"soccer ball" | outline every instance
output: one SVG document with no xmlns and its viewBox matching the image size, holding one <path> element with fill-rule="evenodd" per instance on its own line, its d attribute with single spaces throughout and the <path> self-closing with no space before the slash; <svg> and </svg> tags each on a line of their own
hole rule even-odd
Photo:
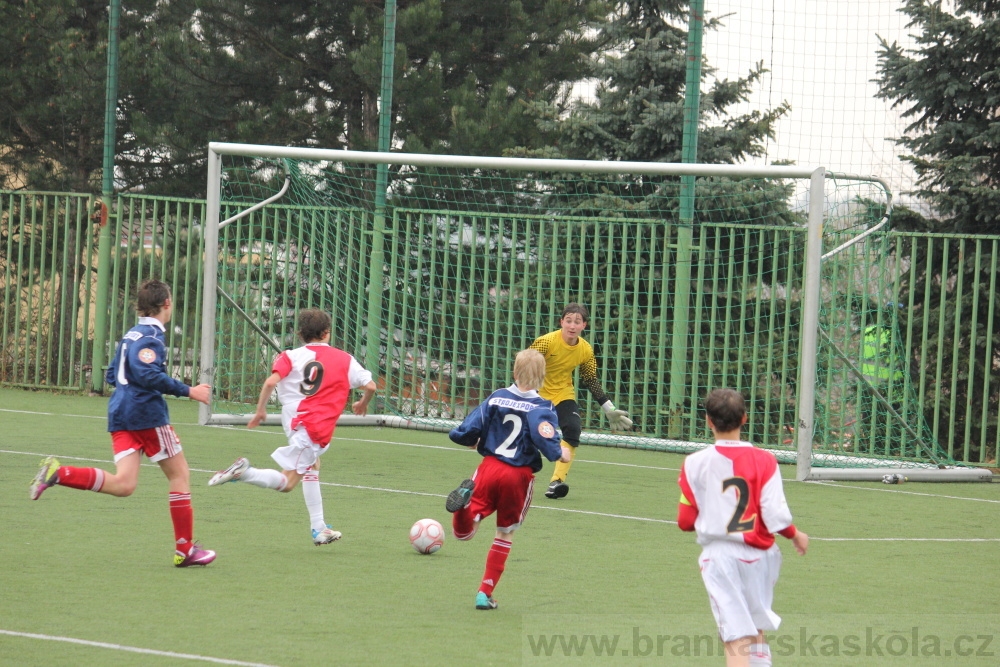
<svg viewBox="0 0 1000 667">
<path fill-rule="evenodd" d="M 437 520 L 426 518 L 417 521 L 411 528 L 409 533 L 409 537 L 411 544 L 418 553 L 425 554 L 432 554 L 439 550 L 443 544 L 444 538 L 444 530 L 442 526 Z"/>
</svg>

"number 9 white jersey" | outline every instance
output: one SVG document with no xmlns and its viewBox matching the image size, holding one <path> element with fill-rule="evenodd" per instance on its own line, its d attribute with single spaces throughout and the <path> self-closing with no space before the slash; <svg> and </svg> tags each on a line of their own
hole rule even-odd
<svg viewBox="0 0 1000 667">
<path fill-rule="evenodd" d="M 282 377 L 277 386 L 278 397 L 282 405 L 282 422 L 287 436 L 301 425 L 305 427 L 312 441 L 320 445 L 325 445 L 331 440 L 338 418 L 343 412 L 351 390 L 365 385 L 372 380 L 372 375 L 350 354 L 324 343 L 311 343 L 304 346 L 280 353 L 272 365 L 272 371 Z"/>
</svg>

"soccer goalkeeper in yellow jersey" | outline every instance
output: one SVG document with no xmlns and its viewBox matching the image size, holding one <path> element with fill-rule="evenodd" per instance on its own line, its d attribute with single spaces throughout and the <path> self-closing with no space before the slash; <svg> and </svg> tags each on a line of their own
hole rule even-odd
<svg viewBox="0 0 1000 667">
<path fill-rule="evenodd" d="M 569 489 L 566 479 L 580 441 L 582 427 L 573 380 L 573 372 L 579 366 L 581 383 L 586 387 L 608 417 L 612 430 L 629 430 L 633 424 L 626 411 L 617 409 L 603 389 L 597 375 L 597 366 L 592 346 L 579 335 L 587 327 L 588 315 L 586 307 L 577 303 L 570 303 L 563 310 L 560 320 L 560 329 L 539 337 L 529 346 L 545 356 L 546 368 L 544 383 L 538 394 L 554 403 L 562 435 L 562 444 L 569 446 L 571 456 L 568 462 L 558 461 L 545 496 L 555 499 L 566 497 Z"/>
</svg>

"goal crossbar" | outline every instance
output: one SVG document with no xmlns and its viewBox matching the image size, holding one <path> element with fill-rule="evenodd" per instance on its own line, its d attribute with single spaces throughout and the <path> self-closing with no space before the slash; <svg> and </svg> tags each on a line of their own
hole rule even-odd
<svg viewBox="0 0 1000 667">
<path fill-rule="evenodd" d="M 809 183 L 803 273 L 799 353 L 797 420 L 794 430 L 795 451 L 777 450 L 783 463 L 795 463 L 797 480 L 880 480 L 886 470 L 899 471 L 895 466 L 886 467 L 876 460 L 866 461 L 861 457 L 844 457 L 850 467 L 838 467 L 837 459 L 821 460 L 822 454 L 814 453 L 816 361 L 819 344 L 820 270 L 824 260 L 860 239 L 848 242 L 823 255 L 823 229 L 826 211 L 825 186 L 831 180 L 853 180 L 871 183 L 883 189 L 886 202 L 881 222 L 864 232 L 864 238 L 886 226 L 891 209 L 891 193 L 883 181 L 876 177 L 827 171 L 824 167 L 722 165 L 462 156 L 371 152 L 211 142 L 208 151 L 208 177 L 205 236 L 206 273 L 203 288 L 203 317 L 201 355 L 201 382 L 213 383 L 215 379 L 216 312 L 219 295 L 258 332 L 272 349 L 278 347 L 218 284 L 220 228 L 279 200 L 288 189 L 288 177 L 279 192 L 221 222 L 223 156 L 259 159 L 274 159 L 369 165 L 398 165 L 444 169 L 495 170 L 511 172 L 537 172 L 711 178 L 798 179 Z M 989 479 L 989 471 L 948 466 L 907 466 L 907 474 L 913 481 L 931 478 L 944 481 Z M 409 427 L 417 422 L 396 414 L 382 414 L 365 417 L 343 416 L 338 423 Z M 250 415 L 215 413 L 210 406 L 201 406 L 200 421 L 206 424 L 245 424 Z M 678 449 L 677 441 L 666 438 L 643 438 L 643 447 Z M 451 421 L 423 419 L 419 428 L 447 431 Z M 600 444 L 608 435 L 585 432 L 584 441 Z M 277 416 L 271 415 L 265 424 L 281 423 Z M 692 452 L 706 443 L 688 442 Z M 369 299 L 378 298 L 369 287 Z"/>
</svg>

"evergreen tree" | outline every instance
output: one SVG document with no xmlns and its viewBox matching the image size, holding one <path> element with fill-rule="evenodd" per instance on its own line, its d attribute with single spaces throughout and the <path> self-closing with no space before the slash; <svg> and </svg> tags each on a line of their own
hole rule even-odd
<svg viewBox="0 0 1000 667">
<path fill-rule="evenodd" d="M 997 120 L 1000 104 L 996 89 L 1000 59 L 1000 5 L 982 0 L 957 0 L 951 12 L 940 1 L 908 0 L 901 10 L 908 15 L 916 46 L 911 49 L 881 40 L 879 74 L 880 97 L 891 101 L 909 123 L 898 143 L 912 153 L 901 158 L 913 165 L 919 180 L 915 193 L 932 204 L 941 218 L 937 231 L 956 231 L 972 233 L 997 233 L 1000 229 L 1000 130 Z"/>
<path fill-rule="evenodd" d="M 331 0 L 141 0 L 125 4 L 121 18 L 116 183 L 122 188 L 142 188 L 145 192 L 187 196 L 203 195 L 205 154 L 209 140 L 370 150 L 377 147 L 384 3 Z M 563 90 L 565 80 L 578 79 L 594 41 L 585 36 L 589 21 L 602 5 L 597 0 L 552 3 L 540 0 L 482 4 L 468 0 L 400 0 L 398 10 L 393 115 L 397 122 L 393 147 L 411 151 L 495 154 L 512 145 L 537 145 L 538 131 L 523 104 L 530 100 L 551 100 Z M 31 1 L 5 5 L 0 33 L 5 61 L 12 64 L 2 75 L 7 96 L 0 144 L 11 147 L 2 160 L 27 172 L 28 186 L 80 190 L 99 182 L 103 143 L 104 91 L 107 50 L 107 3 L 84 0 Z"/>
<path fill-rule="evenodd" d="M 593 99 L 573 98 L 564 107 L 542 102 L 532 105 L 542 128 L 551 134 L 555 149 L 548 154 L 571 158 L 681 162 L 684 105 L 688 3 L 677 0 L 619 0 L 599 28 L 600 51 L 593 57 L 590 76 L 596 83 Z M 701 97 L 701 124 L 698 141 L 698 162 L 731 163 L 763 154 L 763 139 L 773 138 L 774 123 L 790 108 L 784 103 L 773 109 L 732 116 L 728 109 L 744 100 L 766 70 L 758 63 L 743 79 L 715 81 Z M 704 21 L 705 31 L 719 27 L 719 19 Z M 713 68 L 703 62 L 703 79 L 715 73 Z"/>
<path fill-rule="evenodd" d="M 9 185 L 41 189 L 83 192 L 99 190 L 103 140 L 107 29 L 107 0 L 24 0 L 0 4 L 0 75 L 0 174 L 4 174 Z"/>
<path fill-rule="evenodd" d="M 549 141 L 545 149 L 520 148 L 516 154 L 599 160 L 682 162 L 689 4 L 683 0 L 616 0 L 598 29 L 599 50 L 592 59 L 589 80 L 595 82 L 593 97 L 573 97 L 562 105 L 538 101 L 531 108 Z M 650 275 L 638 280 L 617 268 L 630 265 L 637 256 L 655 266 L 709 260 L 675 256 L 674 224 L 679 220 L 679 178 L 628 176 L 600 179 L 579 173 L 551 194 L 553 209 L 572 203 L 576 215 L 600 217 L 633 217 L 666 222 L 647 235 L 641 223 L 623 237 L 603 238 L 603 223 L 596 224 L 593 241 L 581 244 L 565 243 L 559 254 L 576 258 L 598 282 L 611 312 L 648 321 L 713 321 L 708 311 L 731 309 L 735 330 L 716 332 L 719 337 L 750 335 L 753 330 L 767 331 L 769 318 L 784 318 L 788 304 L 782 301 L 775 313 L 761 311 L 757 322 L 744 317 L 745 301 L 733 295 L 752 293 L 755 284 L 724 283 L 702 306 L 706 311 L 701 318 L 690 310 L 683 318 L 674 318 L 675 296 L 655 286 L 674 284 L 673 276 Z M 694 243 L 715 249 L 717 262 L 735 254 L 752 279 L 768 285 L 788 280 L 787 272 L 773 258 L 797 253 L 789 236 L 780 252 L 759 242 L 758 232 L 696 226 L 706 222 L 753 223 L 775 225 L 803 222 L 790 209 L 791 186 L 785 183 L 701 178 L 697 180 Z M 734 116 L 731 108 L 746 99 L 766 70 L 759 63 L 736 80 L 713 80 L 701 96 L 697 160 L 703 163 L 734 163 L 762 155 L 765 139 L 774 137 L 774 123 L 790 109 L 787 104 Z M 609 359 L 605 371 L 611 380 L 630 388 L 635 400 L 666 382 L 688 383 L 686 378 L 669 378 L 656 371 L 658 359 Z M 699 364 L 703 372 L 718 374 L 726 362 L 705 357 L 695 360 L 687 349 L 688 364 Z M 634 333 L 625 330 L 612 333 L 602 344 L 629 347 Z M 703 61 L 702 78 L 707 81 L 716 71 Z M 718 28 L 718 19 L 704 21 L 704 31 Z M 709 332 L 695 331 L 692 323 L 689 336 L 705 337 Z M 740 369 L 750 378 L 753 368 Z M 669 339 L 658 343 L 669 350 Z"/>
<path fill-rule="evenodd" d="M 523 145 L 538 147 L 543 139 L 532 117 L 526 113 L 527 104 L 565 101 L 571 83 L 585 76 L 588 57 L 598 45 L 589 27 L 607 9 L 602 0 L 575 0 L 564 2 L 537 0 L 489 3 L 448 0 L 424 0 L 407 4 L 408 8 L 400 13 L 399 39 L 404 52 L 397 55 L 397 67 L 403 62 L 403 71 L 397 71 L 396 94 L 399 122 L 397 132 L 403 151 L 477 155 L 500 155 L 505 149 Z"/>
<path fill-rule="evenodd" d="M 881 42 L 879 74 L 880 97 L 891 101 L 909 123 L 898 143 L 911 152 L 901 158 L 912 164 L 918 176 L 915 193 L 933 206 L 935 215 L 928 219 L 907 210 L 893 213 L 893 228 L 907 230 L 995 234 L 1000 232 L 1000 127 L 996 121 L 1000 108 L 1000 97 L 996 92 L 1000 62 L 1000 5 L 994 2 L 959 0 L 948 7 L 940 2 L 908 0 L 901 10 L 909 16 L 915 48 L 905 48 L 896 43 Z M 935 402 L 951 432 L 969 431 L 964 408 L 951 414 L 949 405 L 974 405 L 976 412 L 996 405 L 997 395 L 984 395 L 981 381 L 970 382 L 965 358 L 996 359 L 1000 348 L 990 313 L 1000 307 L 1000 297 L 990 291 L 992 275 L 982 269 L 997 261 L 990 247 L 980 256 L 963 253 L 959 241 L 943 239 L 932 245 L 901 238 L 896 246 L 902 260 L 916 267 L 916 273 L 902 276 L 901 295 L 907 302 L 912 290 L 920 307 L 908 314 L 917 330 L 931 331 L 926 352 L 917 343 L 910 360 L 940 356 L 943 375 L 936 380 L 923 405 L 926 418 L 935 419 Z M 983 442 L 971 442 L 972 455 L 995 460 L 996 420 L 990 417 Z M 928 284 L 943 295 L 923 303 Z M 994 301 L 973 298 L 977 293 L 994 295 Z M 959 299 L 956 285 L 966 285 Z M 928 369 L 914 367 L 915 372 L 926 374 Z M 961 369 L 958 381 L 952 375 L 955 369 Z M 952 358 L 959 351 L 963 361 Z M 939 330 L 941 320 L 948 324 Z"/>
</svg>

